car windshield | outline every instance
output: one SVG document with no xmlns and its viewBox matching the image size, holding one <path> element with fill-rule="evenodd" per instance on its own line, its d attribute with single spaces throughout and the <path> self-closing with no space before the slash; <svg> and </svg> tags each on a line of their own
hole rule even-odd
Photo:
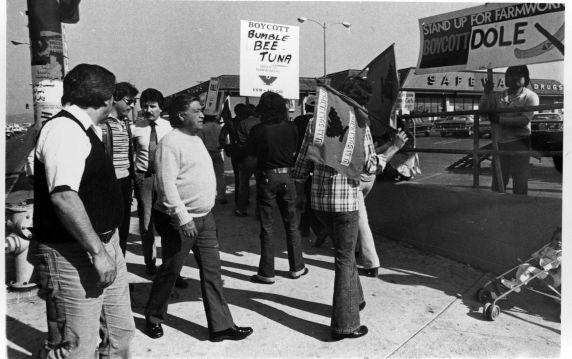
<svg viewBox="0 0 572 359">
<path fill-rule="evenodd" d="M 561 119 L 560 115 L 558 114 L 535 114 L 533 118 L 534 121 L 560 121 Z"/>
</svg>

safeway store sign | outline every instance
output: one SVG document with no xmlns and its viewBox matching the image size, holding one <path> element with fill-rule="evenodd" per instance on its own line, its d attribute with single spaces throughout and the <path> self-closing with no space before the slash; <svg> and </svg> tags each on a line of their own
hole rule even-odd
<svg viewBox="0 0 572 359">
<path fill-rule="evenodd" d="M 252 21 L 241 20 L 240 57 L 240 95 L 259 97 L 266 91 L 272 91 L 280 94 L 286 99 L 299 99 L 299 27 L 295 26 Z"/>
<path fill-rule="evenodd" d="M 421 36 L 419 57 L 416 73 L 421 74 L 440 72 L 499 68 L 511 66 L 564 60 L 564 4 L 531 3 L 505 4 L 494 3 L 421 19 L 419 23 Z"/>
</svg>

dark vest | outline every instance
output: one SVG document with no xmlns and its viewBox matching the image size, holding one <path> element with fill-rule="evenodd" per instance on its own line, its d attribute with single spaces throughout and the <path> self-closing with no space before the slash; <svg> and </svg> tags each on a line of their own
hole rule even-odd
<svg viewBox="0 0 572 359">
<path fill-rule="evenodd" d="M 64 117 L 73 121 L 85 131 L 91 143 L 91 150 L 85 161 L 85 168 L 81 180 L 78 193 L 96 233 L 101 234 L 114 229 L 118 227 L 122 220 L 123 206 L 121 193 L 119 184 L 116 178 L 112 161 L 106 152 L 102 142 L 91 127 L 87 131 L 76 118 L 67 111 L 62 111 L 52 118 Z M 51 200 L 46 178 L 46 172 L 44 164 L 35 156 L 34 171 L 34 238 L 40 242 L 49 243 L 76 241 L 64 227 L 57 215 Z"/>
</svg>

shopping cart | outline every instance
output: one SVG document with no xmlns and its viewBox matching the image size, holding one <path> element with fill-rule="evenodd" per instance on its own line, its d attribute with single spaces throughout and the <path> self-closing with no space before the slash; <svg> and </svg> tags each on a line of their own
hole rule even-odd
<svg viewBox="0 0 572 359">
<path fill-rule="evenodd" d="M 553 234 L 550 242 L 532 254 L 528 260 L 523 262 L 484 284 L 476 293 L 476 299 L 480 302 L 484 304 L 483 311 L 483 315 L 488 319 L 493 321 L 499 317 L 501 310 L 497 303 L 499 300 L 506 300 L 508 295 L 515 292 L 520 292 L 522 288 L 554 299 L 559 303 L 561 302 L 560 283 L 562 254 L 561 235 L 561 230 L 559 227 Z M 539 279 L 543 283 L 545 288 L 543 290 L 527 285 L 535 279 Z"/>
</svg>

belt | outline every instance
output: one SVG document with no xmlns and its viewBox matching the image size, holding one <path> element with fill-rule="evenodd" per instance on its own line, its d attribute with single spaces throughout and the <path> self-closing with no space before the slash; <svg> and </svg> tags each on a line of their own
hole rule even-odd
<svg viewBox="0 0 572 359">
<path fill-rule="evenodd" d="M 149 172 L 151 171 L 145 171 L 137 170 L 134 172 L 139 173 L 144 175 L 144 177 L 151 177 L 154 173 L 155 175 L 155 171 Z"/>
<path fill-rule="evenodd" d="M 102 243 L 107 244 L 109 243 L 115 232 L 115 229 L 112 230 L 101 234 L 98 234 L 99 237 L 102 242 Z"/>
<path fill-rule="evenodd" d="M 267 172 L 278 174 L 286 174 L 290 172 L 290 168 L 286 167 L 282 168 L 279 168 L 263 170 L 266 172 Z"/>
</svg>

